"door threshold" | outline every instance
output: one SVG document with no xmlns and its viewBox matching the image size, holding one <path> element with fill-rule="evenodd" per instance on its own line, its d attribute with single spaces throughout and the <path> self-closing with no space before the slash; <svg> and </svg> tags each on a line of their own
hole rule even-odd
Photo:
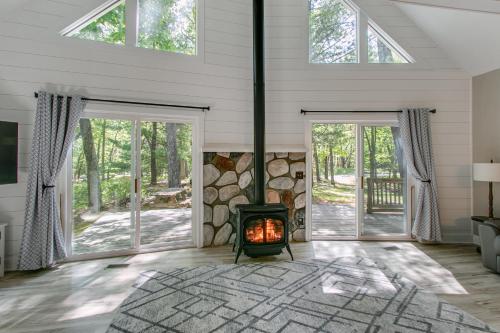
<svg viewBox="0 0 500 333">
<path fill-rule="evenodd" d="M 58 264 L 61 264 L 73 262 L 104 259 L 120 257 L 128 257 L 143 254 L 176 250 L 189 249 L 196 248 L 195 244 L 188 244 L 184 244 L 164 246 L 151 246 L 143 248 L 139 250 L 124 250 L 120 251 L 104 252 L 97 254 L 84 254 L 72 256 L 58 262 Z"/>
<path fill-rule="evenodd" d="M 413 242 L 416 240 L 415 239 L 407 237 L 389 238 L 391 237 L 376 238 L 372 237 L 368 238 L 353 238 L 341 237 L 335 238 L 329 237 L 331 238 L 313 238 L 312 241 L 368 241 L 389 242 Z"/>
</svg>

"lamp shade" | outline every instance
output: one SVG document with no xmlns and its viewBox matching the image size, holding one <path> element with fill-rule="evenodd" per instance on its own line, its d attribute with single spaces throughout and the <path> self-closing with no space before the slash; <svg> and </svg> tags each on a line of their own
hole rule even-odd
<svg viewBox="0 0 500 333">
<path fill-rule="evenodd" d="M 475 181 L 496 182 L 500 182 L 500 163 L 473 163 L 473 178 Z"/>
</svg>

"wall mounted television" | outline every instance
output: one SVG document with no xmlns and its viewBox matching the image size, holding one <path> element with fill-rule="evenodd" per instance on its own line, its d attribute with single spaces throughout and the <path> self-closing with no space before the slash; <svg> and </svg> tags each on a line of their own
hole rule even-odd
<svg viewBox="0 0 500 333">
<path fill-rule="evenodd" d="M 18 179 L 17 167 L 18 165 L 18 123 L 10 122 L 0 121 L 0 185 L 17 183 Z"/>
</svg>

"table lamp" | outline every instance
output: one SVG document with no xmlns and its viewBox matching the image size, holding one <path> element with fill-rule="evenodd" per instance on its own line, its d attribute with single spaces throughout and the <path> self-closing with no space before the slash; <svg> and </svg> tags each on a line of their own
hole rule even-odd
<svg viewBox="0 0 500 333">
<path fill-rule="evenodd" d="M 490 163 L 473 163 L 473 177 L 474 181 L 478 181 L 489 182 L 489 212 L 488 216 L 491 220 L 494 218 L 493 209 L 493 182 L 500 182 L 500 163 L 493 163 L 493 159 Z"/>
</svg>

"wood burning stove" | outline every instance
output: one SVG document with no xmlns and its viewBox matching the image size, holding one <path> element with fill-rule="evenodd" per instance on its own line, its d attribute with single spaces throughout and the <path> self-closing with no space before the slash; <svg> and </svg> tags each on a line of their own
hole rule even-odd
<svg viewBox="0 0 500 333">
<path fill-rule="evenodd" d="M 233 249 L 237 248 L 235 264 L 242 252 L 251 257 L 280 254 L 285 246 L 293 261 L 293 256 L 289 247 L 288 212 L 287 207 L 281 204 L 265 204 L 265 87 L 264 50 L 264 7 L 263 0 L 253 0 L 254 62 L 254 164 L 255 204 L 236 206 L 238 212 L 237 221 L 237 234 Z"/>
<path fill-rule="evenodd" d="M 250 205 L 237 205 L 238 215 L 238 223 L 236 239 L 233 249 L 238 248 L 235 260 L 237 262 L 243 250 L 248 257 L 255 257 L 269 255 L 276 255 L 281 254 L 283 248 L 286 248 L 293 261 L 293 256 L 288 242 L 289 238 L 288 221 L 288 209 L 283 204 L 268 204 L 264 205 L 256 204 Z"/>
</svg>

